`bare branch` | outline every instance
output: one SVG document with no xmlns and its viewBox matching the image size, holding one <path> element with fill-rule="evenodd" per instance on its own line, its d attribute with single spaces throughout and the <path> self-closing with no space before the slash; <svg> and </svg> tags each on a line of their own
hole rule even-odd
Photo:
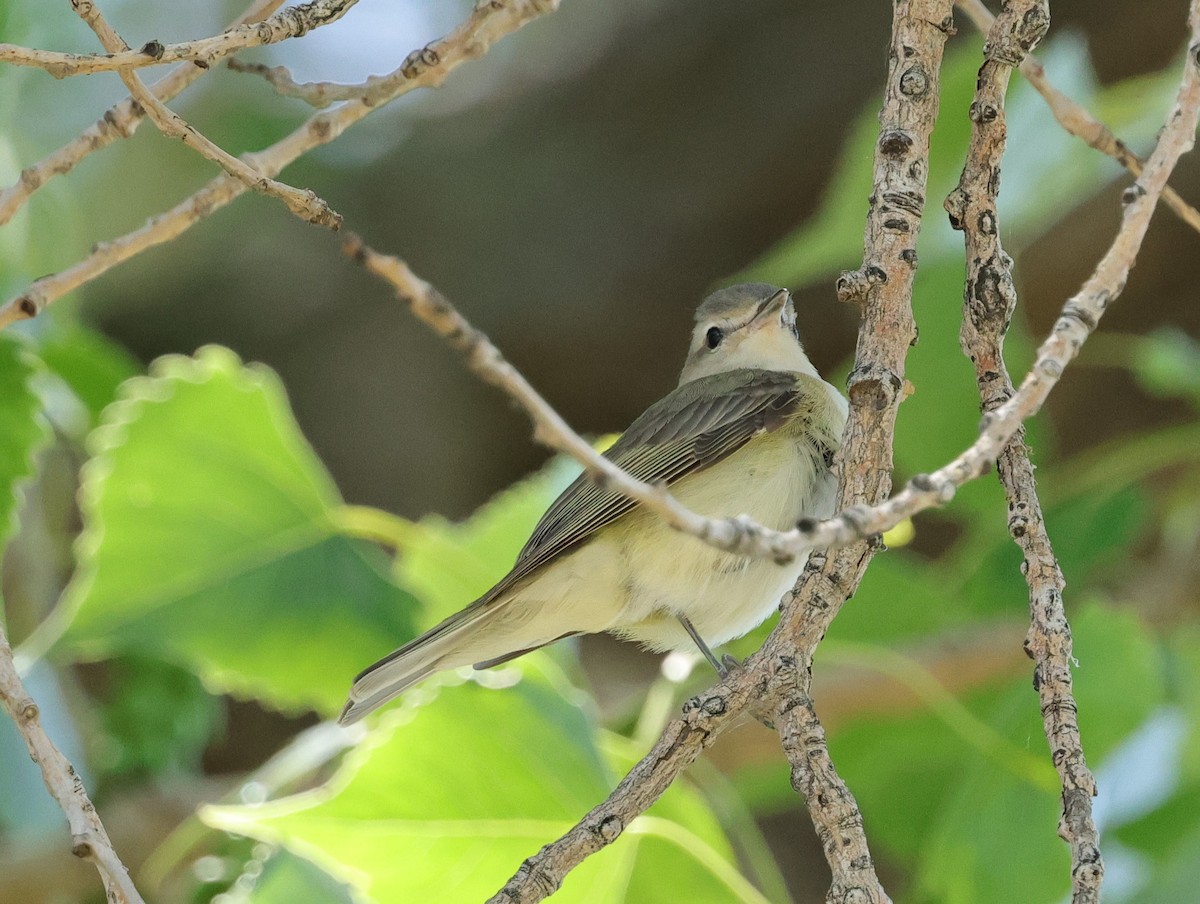
<svg viewBox="0 0 1200 904">
<path fill-rule="evenodd" d="M 298 98 L 320 110 L 336 102 L 358 99 L 367 94 L 382 77 L 373 77 L 365 82 L 356 84 L 343 84 L 325 81 L 317 82 L 298 83 L 285 66 L 268 67 L 262 64 L 243 62 L 235 58 L 228 61 L 227 68 L 239 72 L 257 75 L 266 80 L 279 95 Z"/>
<path fill-rule="evenodd" d="M 1054 117 L 1067 132 L 1079 138 L 1093 148 L 1117 161 L 1136 177 L 1140 176 L 1144 165 L 1142 159 L 1136 154 L 1103 123 L 1098 120 L 1088 111 L 1060 91 L 1047 80 L 1043 64 L 1031 54 L 1025 56 L 1019 67 L 1022 74 L 1046 101 Z M 1162 191 L 1163 200 L 1181 220 L 1200 232 L 1200 211 L 1188 203 L 1168 186 Z M 980 0 L 956 0 L 957 5 L 962 9 L 982 33 L 987 34 L 995 18 Z"/>
<path fill-rule="evenodd" d="M 839 298 L 862 304 L 862 316 L 854 364 L 848 381 L 851 409 L 840 452 L 839 506 L 848 512 L 881 502 L 890 492 L 895 419 L 903 394 L 906 355 L 916 336 L 911 303 L 929 169 L 930 137 L 939 111 L 941 62 L 947 37 L 954 32 L 951 1 L 895 4 L 886 84 L 873 165 L 873 189 L 865 225 L 863 265 L 838 280 Z M 837 614 L 857 588 L 878 544 L 859 541 L 832 552 L 813 552 L 793 593 L 784 599 L 780 624 L 772 636 L 772 685 L 777 694 L 775 719 L 795 790 L 802 795 L 833 874 L 826 901 L 888 902 L 888 897 L 877 877 L 856 801 L 834 767 L 811 696 L 813 654 Z"/>
<path fill-rule="evenodd" d="M 31 758 L 40 770 L 48 791 L 67 817 L 71 839 L 71 851 L 77 856 L 92 861 L 100 875 L 109 901 L 115 904 L 142 904 L 143 900 L 113 848 L 102 823 L 75 769 L 49 738 L 41 724 L 38 707 L 25 689 L 14 664 L 13 653 L 4 631 L 0 627 L 0 700 L 24 739 Z"/>
<path fill-rule="evenodd" d="M 314 29 L 338 21 L 358 0 L 311 0 L 307 3 L 285 9 L 256 24 L 238 24 L 213 37 L 169 45 L 152 40 L 138 50 L 124 49 L 103 54 L 79 54 L 31 49 L 11 44 L 0 44 L 0 62 L 40 68 L 57 78 L 189 61 L 206 68 L 232 53 L 301 36 Z"/>
<path fill-rule="evenodd" d="M 17 182 L 0 192 L 0 227 L 8 222 L 36 190 L 55 177 L 67 174 L 88 155 L 134 133 L 144 117 L 143 108 L 130 97 L 106 111 L 103 116 L 81 134 L 37 163 L 23 169 Z M 171 99 L 208 71 L 189 62 L 181 65 L 150 87 L 155 97 L 165 102 Z M 274 12 L 285 0 L 256 0 L 232 26 L 256 22 Z"/>
<path fill-rule="evenodd" d="M 983 411 L 988 412 L 1012 397 L 1013 387 L 1003 356 L 1003 342 L 1017 302 L 1011 259 L 1001 247 L 997 197 L 999 186 L 992 174 L 999 170 L 1005 146 L 1006 129 L 1004 99 L 1013 66 L 1037 44 L 1049 23 L 1048 0 L 1026 0 L 1007 5 L 989 29 L 971 115 L 974 124 L 967 158 L 958 187 L 945 202 L 953 225 L 963 230 L 968 268 L 960 342 L 974 366 Z M 1060 831 L 1071 847 L 1073 904 L 1098 904 L 1104 871 L 1091 802 L 1096 790 L 1094 778 L 1088 769 L 1078 729 L 1070 669 L 1071 637 L 1063 604 L 1064 581 L 1043 519 L 1034 473 L 1021 428 L 996 460 L 998 475 L 1007 495 L 1010 532 L 1024 553 L 1024 571 L 1029 588 L 1031 623 L 1025 647 L 1036 660 L 1035 675 L 1047 736 L 1063 789 L 1063 818 Z"/>
<path fill-rule="evenodd" d="M 337 230 L 342 218 L 311 190 L 301 190 L 269 178 L 217 146 L 171 110 L 155 96 L 131 69 L 121 68 L 117 73 L 135 101 L 140 104 L 148 116 L 165 136 L 176 138 L 206 158 L 216 163 L 229 174 L 251 189 L 279 200 L 302 220 Z M 128 46 L 106 20 L 93 0 L 71 0 L 72 6 L 108 50 L 116 52 Z"/>
<path fill-rule="evenodd" d="M 1035 660 L 1034 681 L 1040 700 L 1045 732 L 1062 787 L 1062 816 L 1058 831 L 1070 847 L 1073 904 L 1097 904 L 1104 873 L 1092 808 L 1096 785 L 1083 751 L 1072 688 L 1072 641 L 1063 601 L 1064 580 L 1044 522 L 1032 466 L 1021 429 L 998 456 L 997 469 L 1008 499 L 1009 531 L 1024 553 L 1023 569 L 1029 588 L 1031 622 L 1024 649 Z M 1003 93 L 1013 60 L 1001 54 L 1034 12 L 1048 24 L 1047 2 L 1029 0 L 1006 7 L 989 32 L 972 115 L 975 124 L 967 163 L 958 189 L 946 200 L 952 222 L 964 229 L 968 266 L 961 344 L 974 363 L 984 412 L 1006 404 L 1014 392 L 1003 358 L 1003 340 L 1017 300 L 1011 274 L 1012 262 L 1000 246 L 993 172 L 998 170 L 1004 143 Z M 1125 194 L 1126 208 L 1120 236 L 1082 292 L 1068 303 L 1055 329 L 1075 352 L 1124 283 L 1148 224 L 1156 192 L 1161 193 L 1175 161 L 1193 144 L 1200 107 L 1200 79 L 1196 70 L 1200 48 L 1200 1 L 1192 0 L 1189 17 L 1191 41 L 1177 103 L 1139 182 Z M 1047 358 L 1039 352 L 1039 368 L 1044 370 Z"/>
<path fill-rule="evenodd" d="M 279 142 L 243 158 L 266 177 L 273 177 L 301 155 L 340 136 L 343 131 L 383 105 L 416 88 L 437 86 L 460 64 L 483 56 L 492 44 L 557 7 L 559 0 L 510 0 L 497 8 L 488 0 L 479 0 L 465 22 L 444 38 L 410 54 L 397 77 L 389 79 L 385 91 L 315 115 Z M 247 186 L 230 176 L 222 175 L 173 208 L 149 220 L 144 226 L 115 240 L 98 243 L 87 257 L 70 268 L 32 282 L 29 288 L 0 306 L 0 328 L 37 315 L 49 304 L 145 250 L 169 241 L 245 192 Z"/>
</svg>

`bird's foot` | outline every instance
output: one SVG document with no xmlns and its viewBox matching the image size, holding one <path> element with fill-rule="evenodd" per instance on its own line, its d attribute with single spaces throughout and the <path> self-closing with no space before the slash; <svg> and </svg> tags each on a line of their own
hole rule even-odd
<svg viewBox="0 0 1200 904">
<path fill-rule="evenodd" d="M 742 663 L 730 654 L 724 654 L 721 658 L 717 670 L 719 675 L 722 679 L 726 679 L 743 668 Z"/>
</svg>

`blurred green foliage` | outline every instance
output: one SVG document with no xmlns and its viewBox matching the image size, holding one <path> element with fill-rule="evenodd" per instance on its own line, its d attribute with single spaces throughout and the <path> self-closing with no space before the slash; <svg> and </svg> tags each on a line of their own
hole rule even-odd
<svg viewBox="0 0 1200 904">
<path fill-rule="evenodd" d="M 22 663 L 58 669 L 76 701 L 62 716 L 91 741 L 88 767 L 106 788 L 197 774 L 203 750 L 225 731 L 223 694 L 287 713 L 334 716 L 355 671 L 477 595 L 505 572 L 541 511 L 575 473 L 560 461 L 499 496 L 462 525 L 431 516 L 416 522 L 344 503 L 324 467 L 304 441 L 275 374 L 217 346 L 159 360 L 143 377 L 123 353 L 64 315 L 0 340 L 0 528 L 7 533 L 52 423 L 60 444 L 85 448 L 76 572 L 57 607 L 21 647 Z M 494 672 L 437 679 L 353 734 L 353 750 L 303 734 L 246 779 L 240 799 L 207 804 L 163 846 L 154 873 L 192 875 L 185 897 L 199 901 L 224 892 L 252 902 L 478 901 L 496 889 L 528 855 L 580 818 L 636 759 L 662 718 L 656 707 L 706 679 L 698 674 L 682 687 L 659 678 L 639 719 L 604 716 L 591 701 L 572 648 L 565 643 Z M 880 556 L 818 655 L 818 664 L 876 672 L 922 701 L 917 711 L 849 714 L 830 735 L 830 749 L 862 806 L 876 854 L 901 877 L 894 898 L 904 902 L 1058 902 L 1068 890 L 1068 851 L 1055 835 L 1059 796 L 1027 670 L 963 689 L 946 685 L 904 650 L 924 640 L 1024 621 L 1024 587 L 995 482 L 981 481 L 917 526 L 940 525 L 943 548 L 901 548 Z M 1119 852 L 1110 902 L 1185 900 L 1200 876 L 1200 630 L 1160 624 L 1112 600 L 1143 550 L 1188 527 L 1200 534 L 1197 428 L 1191 426 L 1132 436 L 1045 470 L 1048 521 L 1071 586 L 1081 727 L 1103 791 L 1134 781 L 1147 762 L 1159 763 L 1157 791 L 1103 816 L 1105 838 Z M 697 768 L 611 846 L 572 874 L 555 900 L 585 902 L 785 902 L 789 893 L 752 818 L 799 807 L 782 763 L 748 763 L 726 780 Z M 973 378 L 956 344 L 962 276 L 960 240 L 932 215 L 923 233 L 915 303 L 922 336 L 908 369 L 917 393 L 902 406 L 895 458 L 901 475 L 938 466 L 973 439 L 978 420 Z M 1023 84 L 1013 90 L 1002 213 L 1006 230 L 1027 240 L 1102 184 L 1115 167 L 1067 139 Z M 827 280 L 858 257 L 876 125 L 871 109 L 859 116 L 821 212 L 747 274 L 791 286 Z M 1172 73 L 1098 89 L 1076 42 L 1059 40 L 1045 54 L 1056 80 L 1136 145 L 1151 136 L 1174 85 Z M 1181 333 L 1161 333 L 1128 341 L 1110 361 L 1129 370 L 1152 392 L 1200 404 L 1200 347 Z M 965 147 L 976 56 L 966 50 L 948 56 L 929 192 L 936 200 L 952 187 Z M 106 690 L 90 694 L 68 680 L 78 663 L 106 661 Z M 1028 358 L 1031 340 L 1018 321 L 1010 337 L 1014 371 Z M 0 738 L 0 775 L 16 774 L 20 748 Z M 0 830 L 23 832 L 21 811 L 0 806 Z M 1168 466 L 1187 475 L 1159 493 L 1155 485 Z M 269 779 L 287 758 L 299 762 L 287 783 Z M 761 641 L 766 626 L 733 647 L 742 654 Z M 1034 448 L 1053 446 L 1051 430 L 1038 426 Z M 1166 734 L 1148 729 L 1172 717 L 1184 727 Z M 28 248 L 9 242 L 2 253 L 18 258 Z"/>
</svg>

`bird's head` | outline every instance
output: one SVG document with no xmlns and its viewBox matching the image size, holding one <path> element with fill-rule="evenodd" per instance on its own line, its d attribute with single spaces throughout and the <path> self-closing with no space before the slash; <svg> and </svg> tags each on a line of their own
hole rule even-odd
<svg viewBox="0 0 1200 904">
<path fill-rule="evenodd" d="M 699 378 L 742 368 L 816 373 L 799 341 L 793 302 L 788 290 L 765 284 L 753 283 L 736 285 L 719 290 L 707 297 L 697 309 L 690 350 L 680 377 L 680 385 Z"/>
</svg>

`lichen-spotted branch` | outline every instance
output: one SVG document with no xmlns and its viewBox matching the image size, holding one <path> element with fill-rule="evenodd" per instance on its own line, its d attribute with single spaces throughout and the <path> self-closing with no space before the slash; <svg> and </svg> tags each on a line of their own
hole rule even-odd
<svg viewBox="0 0 1200 904">
<path fill-rule="evenodd" d="M 1040 61 L 1032 54 L 1026 54 L 1019 65 L 1021 73 L 1045 100 L 1057 122 L 1068 132 L 1121 164 L 1136 178 L 1142 174 L 1144 161 L 1125 144 L 1110 128 L 1057 88 L 1050 82 Z M 1200 233 L 1200 212 L 1168 185 L 1162 192 L 1162 199 L 1178 217 Z M 995 18 L 980 0 L 956 0 L 956 5 L 962 9 L 982 33 L 987 34 L 991 28 Z"/>
<path fill-rule="evenodd" d="M 992 410 L 1013 396 L 1013 387 L 1003 356 L 1004 338 L 1017 304 L 1011 259 L 1001 246 L 996 173 L 1000 172 L 1006 137 L 1005 94 L 1013 66 L 1024 62 L 1050 23 L 1047 0 L 1011 2 L 991 24 L 970 113 L 973 125 L 967 158 L 958 186 L 946 201 L 952 224 L 964 232 L 967 266 L 960 344 L 973 363 L 983 412 Z M 1077 707 L 1072 693 L 1069 663 L 1071 652 L 1070 631 L 1063 605 L 1064 581 L 1044 521 L 1023 428 L 1006 444 L 997 461 L 997 473 L 1007 496 L 1010 532 L 1024 553 L 1023 569 L 1029 588 L 1031 623 L 1025 647 L 1036 660 L 1035 673 L 1046 730 L 1063 787 L 1063 836 L 1071 846 L 1073 904 L 1097 904 L 1104 871 L 1091 804 L 1096 784 L 1087 766 L 1076 720 Z"/>
</svg>

